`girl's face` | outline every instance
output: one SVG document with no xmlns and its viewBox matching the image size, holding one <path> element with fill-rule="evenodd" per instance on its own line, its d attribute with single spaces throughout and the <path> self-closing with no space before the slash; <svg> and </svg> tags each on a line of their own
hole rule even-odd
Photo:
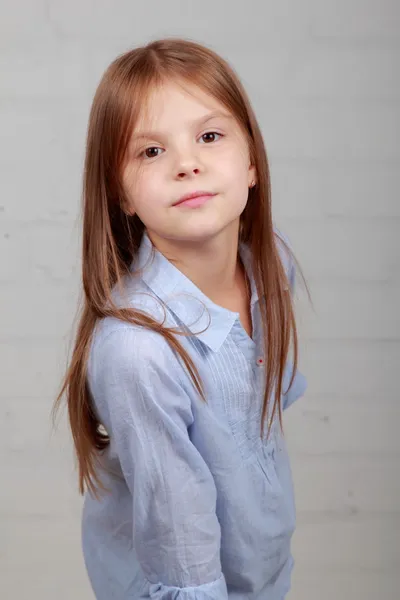
<svg viewBox="0 0 400 600">
<path fill-rule="evenodd" d="M 239 219 L 246 205 L 249 185 L 255 178 L 254 168 L 250 164 L 248 146 L 243 132 L 235 119 L 219 102 L 197 88 L 184 88 L 176 84 L 166 84 L 152 94 L 145 114 L 140 118 L 129 144 L 126 162 L 123 173 L 123 181 L 128 201 L 127 212 L 138 215 L 153 240 L 159 238 L 185 242 L 204 242 L 230 229 L 237 234 Z M 201 201 L 189 203 L 179 203 L 183 196 L 197 192 L 212 194 Z"/>
</svg>

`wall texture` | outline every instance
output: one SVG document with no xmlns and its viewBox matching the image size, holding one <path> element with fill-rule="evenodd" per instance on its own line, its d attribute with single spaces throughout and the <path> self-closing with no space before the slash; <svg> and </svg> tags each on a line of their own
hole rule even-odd
<svg viewBox="0 0 400 600">
<path fill-rule="evenodd" d="M 400 597 L 400 449 L 398 433 L 400 412 L 397 371 L 400 367 L 400 297 L 399 100 L 400 7 L 396 0 L 210 1 L 135 2 L 126 0 L 2 0 L 0 7 L 0 303 L 0 473 L 0 597 L 5 600 L 88 600 L 93 597 L 84 572 L 79 535 L 80 501 L 76 489 L 71 445 L 63 417 L 56 435 L 52 433 L 49 413 L 66 358 L 79 292 L 79 201 L 85 129 L 91 99 L 102 71 L 119 52 L 159 36 L 181 35 L 205 42 L 227 57 L 242 76 L 260 120 L 271 160 L 275 220 L 290 237 L 305 272 L 315 303 L 312 311 L 300 289 L 298 309 L 302 343 L 302 367 L 309 379 L 309 393 L 285 414 L 297 493 L 298 527 L 293 546 L 297 562 L 291 600 L 394 600 Z"/>
</svg>

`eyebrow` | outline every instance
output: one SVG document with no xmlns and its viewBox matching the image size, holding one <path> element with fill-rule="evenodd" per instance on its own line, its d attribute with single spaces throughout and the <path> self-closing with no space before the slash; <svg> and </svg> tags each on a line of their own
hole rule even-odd
<svg viewBox="0 0 400 600">
<path fill-rule="evenodd" d="M 193 124 L 194 127 L 198 127 L 201 125 L 205 125 L 207 122 L 216 118 L 222 118 L 229 119 L 233 120 L 233 116 L 226 112 L 216 110 L 194 121 Z M 161 137 L 164 135 L 162 132 L 152 131 L 139 131 L 134 133 L 132 137 L 132 141 L 142 138 L 148 138 Z"/>
</svg>

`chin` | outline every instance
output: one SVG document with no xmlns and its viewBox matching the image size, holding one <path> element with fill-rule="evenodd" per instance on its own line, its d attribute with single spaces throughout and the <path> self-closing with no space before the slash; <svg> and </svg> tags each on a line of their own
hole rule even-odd
<svg viewBox="0 0 400 600">
<path fill-rule="evenodd" d="M 239 227 L 240 214 L 222 215 L 214 210 L 207 213 L 194 212 L 185 216 L 185 218 L 175 219 L 171 220 L 167 223 L 162 224 L 158 227 L 153 229 L 156 233 L 158 237 L 178 243 L 187 243 L 199 244 L 206 243 L 216 238 L 221 235 L 233 236 L 238 235 Z"/>
<path fill-rule="evenodd" d="M 194 224 L 186 229 L 186 231 L 182 231 L 178 236 L 175 234 L 174 238 L 183 242 L 190 242 L 198 244 L 206 243 L 216 238 L 221 234 L 227 229 L 229 229 L 229 225 L 220 225 L 219 227 L 217 223 L 201 223 L 203 224 L 194 225 Z"/>
</svg>

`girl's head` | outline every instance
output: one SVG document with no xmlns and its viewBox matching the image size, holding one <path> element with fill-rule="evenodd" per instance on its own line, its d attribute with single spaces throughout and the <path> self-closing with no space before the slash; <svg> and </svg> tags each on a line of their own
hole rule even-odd
<svg viewBox="0 0 400 600">
<path fill-rule="evenodd" d="M 201 243 L 227 229 L 234 231 L 247 202 L 249 188 L 255 178 L 255 167 L 251 164 L 247 131 L 231 108 L 223 104 L 206 90 L 195 83 L 183 80 L 174 80 L 173 73 L 166 73 L 162 82 L 154 83 L 151 89 L 147 90 L 143 108 L 135 121 L 133 132 L 129 141 L 122 170 L 122 186 L 125 196 L 124 207 L 128 214 L 136 215 L 145 226 L 152 240 L 156 242 L 157 238 L 166 238 L 178 241 Z M 182 197 L 197 191 L 209 192 L 215 195 L 194 211 L 179 202 Z"/>
<path fill-rule="evenodd" d="M 262 426 L 272 391 L 276 390 L 273 411 L 279 409 L 283 375 L 291 338 L 293 342 L 296 366 L 297 344 L 294 316 L 286 278 L 275 242 L 271 214 L 269 169 L 262 136 L 245 91 L 231 67 L 215 53 L 199 44 L 179 39 L 168 39 L 154 42 L 126 53 L 115 60 L 106 71 L 95 94 L 89 121 L 84 180 L 83 259 L 82 263 L 85 300 L 71 364 L 59 396 L 67 394 L 70 422 L 79 464 L 81 490 L 86 484 L 93 489 L 99 481 L 95 468 L 97 453 L 109 444 L 94 411 L 86 381 L 87 360 L 94 327 L 98 319 L 110 315 L 158 331 L 178 352 L 200 392 L 201 387 L 195 366 L 180 344 L 175 332 L 134 310 L 117 308 L 112 300 L 112 290 L 116 283 L 121 283 L 138 249 L 145 229 L 156 246 L 164 240 L 180 243 L 202 243 L 225 232 L 248 244 L 252 252 L 254 274 L 260 298 L 264 299 L 263 323 L 266 353 L 266 387 Z M 183 196 L 199 190 L 213 195 L 200 209 L 192 210 L 178 202 Z"/>
<path fill-rule="evenodd" d="M 93 274 L 103 269 L 93 269 L 93 259 L 105 264 L 97 250 L 102 248 L 119 263 L 114 265 L 113 273 L 116 277 L 120 267 L 130 263 L 145 227 L 154 241 L 158 238 L 200 242 L 229 227 L 233 229 L 241 222 L 242 241 L 250 241 L 250 236 L 260 239 L 270 224 L 269 173 L 262 137 L 248 99 L 236 75 L 226 62 L 209 49 L 189 41 L 171 39 L 158 41 L 131 51 L 116 59 L 103 76 L 94 99 L 90 117 L 87 145 L 84 199 L 85 222 L 84 229 L 88 255 L 84 264 L 90 265 L 90 281 L 94 283 Z M 214 193 L 214 197 L 199 210 L 193 211 L 174 204 L 185 195 L 199 190 Z"/>
</svg>

